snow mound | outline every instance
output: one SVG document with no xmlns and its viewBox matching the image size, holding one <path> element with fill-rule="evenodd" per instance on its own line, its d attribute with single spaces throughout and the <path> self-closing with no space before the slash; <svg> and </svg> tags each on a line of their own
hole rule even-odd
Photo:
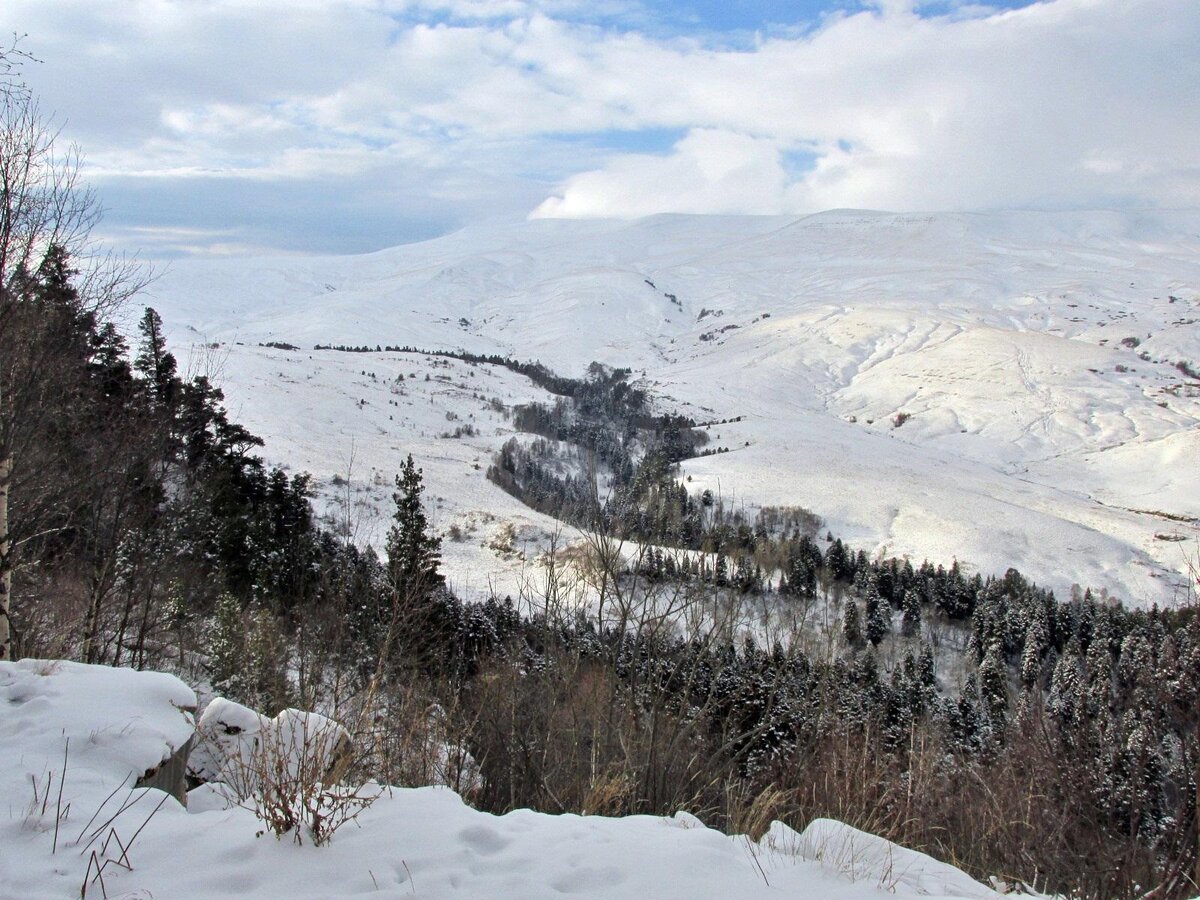
<svg viewBox="0 0 1200 900">
<path fill-rule="evenodd" d="M 258 778 L 263 774 L 264 756 L 270 756 L 271 775 L 294 781 L 315 766 L 325 769 L 331 767 L 350 750 L 350 734 L 339 723 L 319 714 L 286 708 L 273 719 L 225 698 L 215 697 L 209 703 L 196 726 L 200 740 L 189 758 L 187 774 L 203 782 L 221 782 L 232 787 L 238 795 L 245 796 L 256 788 Z"/>
<path fill-rule="evenodd" d="M 800 835 L 777 823 L 760 842 L 712 831 L 693 816 L 616 818 L 548 815 L 522 810 L 498 817 L 474 810 L 447 788 L 390 790 L 323 848 L 264 837 L 252 811 L 196 802 L 190 812 L 168 798 L 157 814 L 147 815 L 164 795 L 152 790 L 130 792 L 140 805 L 114 820 L 132 868 L 112 866 L 105 870 L 105 892 L 112 897 L 185 897 L 191 900 L 224 900 L 231 895 L 252 898 L 452 898 L 627 897 L 698 898 L 805 896 L 850 900 L 883 897 L 987 898 L 997 896 L 952 867 L 833 822 L 819 821 Z M 190 739 L 192 692 L 171 676 L 62 663 L 0 663 L 0 788 L 8 802 L 0 821 L 0 898 L 76 898 L 90 874 L 88 848 L 77 837 L 114 787 Z M 29 780 L 60 769 L 65 737 L 72 744 L 64 796 L 70 807 L 55 846 L 53 791 L 48 822 L 25 813 Z M 210 726 L 262 728 L 267 720 L 237 704 L 219 703 L 205 714 Z M 850 870 L 844 865 L 846 845 L 852 847 Z"/>
<path fill-rule="evenodd" d="M 800 833 L 779 822 L 774 822 L 760 843 L 772 849 L 817 862 L 852 881 L 865 881 L 886 888 L 922 896 L 951 893 L 964 898 L 991 898 L 996 894 L 952 866 L 835 820 L 817 818 Z"/>
</svg>

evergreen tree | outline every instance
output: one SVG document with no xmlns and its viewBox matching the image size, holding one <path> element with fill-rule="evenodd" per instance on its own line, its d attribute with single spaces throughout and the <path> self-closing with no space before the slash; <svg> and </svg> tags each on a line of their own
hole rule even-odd
<svg viewBox="0 0 1200 900">
<path fill-rule="evenodd" d="M 982 704 L 994 731 L 999 731 L 1003 726 L 1007 715 L 1009 702 L 1005 669 L 1001 648 L 999 642 L 993 642 L 988 648 L 979 670 L 979 687 Z"/>
<path fill-rule="evenodd" d="M 720 587 L 724 587 L 728 585 L 728 565 L 724 553 L 718 552 L 715 560 L 713 581 L 716 586 Z"/>
<path fill-rule="evenodd" d="M 176 374 L 177 365 L 174 356 L 167 351 L 162 320 L 153 308 L 147 307 L 138 327 L 142 340 L 137 357 L 134 362 L 134 369 L 148 381 L 155 399 L 159 404 L 169 407 L 175 402 L 180 384 Z"/>
<path fill-rule="evenodd" d="M 1031 690 L 1037 685 L 1040 679 L 1042 670 L 1042 649 L 1032 630 L 1027 633 L 1021 659 L 1020 680 L 1025 689 Z"/>
<path fill-rule="evenodd" d="M 865 603 L 866 618 L 865 629 L 866 638 L 874 646 L 878 646 L 890 630 L 890 609 L 887 604 L 883 602 L 873 584 L 867 591 Z"/>
<path fill-rule="evenodd" d="M 971 673 L 967 678 L 957 702 L 953 704 L 951 716 L 951 733 L 953 742 L 961 752 L 972 752 L 983 746 L 988 729 L 984 711 L 981 707 L 978 679 L 975 673 Z"/>
<path fill-rule="evenodd" d="M 248 699 L 247 681 L 245 675 L 245 649 L 246 637 L 241 605 L 235 597 L 224 592 L 218 600 L 208 634 L 209 677 L 214 690 L 235 701 L 244 702 Z"/>
<path fill-rule="evenodd" d="M 440 539 L 431 533 L 422 503 L 423 483 L 421 470 L 416 467 L 410 453 L 395 480 L 396 491 L 393 495 L 395 506 L 394 523 L 389 532 L 386 546 L 389 579 L 394 592 L 399 596 L 414 598 L 427 595 L 442 583 L 443 579 L 439 572 L 440 556 Z"/>
<path fill-rule="evenodd" d="M 901 628 L 904 637 L 914 637 L 920 633 L 921 621 L 921 612 L 920 597 L 915 589 L 909 588 L 904 593 L 902 604 L 903 614 Z"/>
<path fill-rule="evenodd" d="M 856 649 L 861 648 L 864 643 L 861 625 L 861 618 L 857 602 L 851 598 L 847 598 L 844 605 L 842 628 L 843 637 L 849 647 Z"/>
<path fill-rule="evenodd" d="M 1069 724 L 1074 722 L 1079 707 L 1081 687 L 1081 668 L 1078 645 L 1073 642 L 1059 658 L 1055 666 L 1051 682 L 1051 687 L 1047 702 L 1048 709 L 1060 718 L 1062 722 Z"/>
<path fill-rule="evenodd" d="M 936 690 L 937 684 L 935 663 L 931 646 L 926 643 L 922 643 L 921 652 L 917 662 L 917 672 L 919 683 L 932 695 Z"/>
</svg>

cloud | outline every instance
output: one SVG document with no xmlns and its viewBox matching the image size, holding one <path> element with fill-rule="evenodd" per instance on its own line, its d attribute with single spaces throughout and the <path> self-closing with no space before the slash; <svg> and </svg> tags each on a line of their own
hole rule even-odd
<svg viewBox="0 0 1200 900">
<path fill-rule="evenodd" d="M 376 247 L 483 217 L 630 216 L 661 212 L 806 212 L 840 206 L 903 209 L 1200 204 L 1199 5 L 1191 0 L 1046 0 L 1013 10 L 963 3 L 872 0 L 856 7 L 834 2 L 817 19 L 723 45 L 710 30 L 668 31 L 666 8 L 620 0 L 600 6 L 569 0 L 209 0 L 126 0 L 122 4 L 78 0 L 8 0 L 0 11 L 0 29 L 30 33 L 25 45 L 45 62 L 27 69 L 27 78 L 83 149 L 119 228 L 186 228 L 191 217 L 252 232 L 245 243 L 312 247 Z M 636 151 L 638 133 L 681 135 L 667 151 Z"/>
<path fill-rule="evenodd" d="M 1010 12 L 985 11 L 928 19 L 912 14 L 911 4 L 889 4 L 881 15 L 831 16 L 822 28 L 801 39 L 769 41 L 750 54 L 711 53 L 698 49 L 658 48 L 638 56 L 643 62 L 665 52 L 653 65 L 663 74 L 640 71 L 630 79 L 653 82 L 636 114 L 675 123 L 686 121 L 757 138 L 721 143 L 727 168 L 738 168 L 727 154 L 740 154 L 743 176 L 742 211 L 809 212 L 825 208 L 960 209 L 1014 206 L 1194 205 L 1200 202 L 1200 104 L 1185 83 L 1200 83 L 1200 58 L 1186 49 L 1200 37 L 1200 8 L 1183 2 L 1060 0 Z M 597 169 L 571 175 L 534 215 L 584 216 L 641 214 L 726 206 L 732 182 L 726 168 L 713 177 L 697 162 L 706 150 L 684 140 L 669 155 L 618 156 Z M 781 178 L 784 153 L 799 148 L 817 152 L 815 165 L 801 173 Z M 670 190 L 648 190 L 659 178 Z"/>
<path fill-rule="evenodd" d="M 731 213 L 775 214 L 784 211 L 779 201 L 787 178 L 774 142 L 726 131 L 695 128 L 674 146 L 671 153 L 665 156 L 621 155 L 610 161 L 604 168 L 572 176 L 561 196 L 552 196 L 541 203 L 530 216 L 534 218 L 615 216 L 636 217 L 667 211 L 698 214 Z"/>
</svg>

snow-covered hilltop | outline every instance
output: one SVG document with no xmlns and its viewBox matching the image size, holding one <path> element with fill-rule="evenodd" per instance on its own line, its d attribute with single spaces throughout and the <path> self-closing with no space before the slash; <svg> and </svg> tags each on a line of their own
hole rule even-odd
<svg viewBox="0 0 1200 900">
<path fill-rule="evenodd" d="M 591 360 L 633 368 L 662 406 L 704 420 L 744 419 L 712 429 L 713 441 L 734 451 L 684 463 L 693 485 L 749 506 L 791 504 L 809 507 L 854 545 L 994 573 L 1012 566 L 1063 594 L 1075 583 L 1107 590 L 1133 604 L 1172 603 L 1200 525 L 1200 213 L 1101 212 L 899 215 L 838 210 L 800 219 L 665 216 L 631 222 L 542 220 L 514 226 L 469 228 L 447 237 L 359 257 L 187 260 L 174 263 L 145 298 L 162 313 L 178 344 L 221 343 L 201 360 L 216 370 L 236 417 L 267 439 L 266 456 L 330 479 L 355 459 L 352 479 L 366 479 L 365 534 L 377 540 L 391 474 L 410 451 L 424 468 L 442 528 L 508 520 L 544 535 L 553 527 L 483 479 L 488 460 L 510 431 L 481 401 L 519 402 L 540 392 L 520 375 L 454 363 L 440 373 L 410 354 L 313 352 L 314 344 L 391 345 L 509 355 L 578 376 Z M 466 592 L 485 592 L 498 560 L 486 546 L 488 524 L 478 540 L 447 547 L 447 574 Z M 409 379 L 406 400 L 391 390 L 398 373 Z M 255 346 L 266 341 L 293 344 L 299 352 Z M 456 421 L 479 432 L 452 439 Z"/>
</svg>

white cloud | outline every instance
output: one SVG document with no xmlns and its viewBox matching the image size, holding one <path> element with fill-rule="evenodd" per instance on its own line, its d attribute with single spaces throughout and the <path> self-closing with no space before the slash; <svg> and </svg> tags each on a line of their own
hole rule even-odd
<svg viewBox="0 0 1200 900">
<path fill-rule="evenodd" d="M 354 202 L 410 203 L 417 210 L 452 195 L 457 218 L 506 214 L 630 216 L 656 212 L 803 212 L 838 206 L 913 209 L 1128 204 L 1200 205 L 1200 5 L 1191 0 L 1049 0 L 1007 13 L 961 3 L 950 15 L 924 18 L 911 0 L 878 0 L 859 13 L 832 12 L 814 28 L 733 50 L 685 36 L 667 36 L 585 22 L 589 7 L 574 0 L 265 0 L 261 2 L 166 0 L 7 0 L 0 12 L 0 29 L 30 33 L 26 46 L 46 61 L 27 74 L 104 179 L 227 177 L 284 182 L 317 230 L 330 183 L 365 192 Z M 599 131 L 673 129 L 685 136 L 665 153 L 633 153 L 586 137 Z M 794 150 L 816 153 L 812 168 L 798 173 L 784 161 Z M 653 17 L 630 9 L 631 23 Z"/>
<path fill-rule="evenodd" d="M 657 47 L 638 55 L 644 67 L 629 79 L 654 85 L 634 103 L 637 117 L 739 131 L 765 139 L 739 145 L 747 171 L 761 173 L 772 167 L 767 154 L 800 145 L 820 148 L 814 169 L 793 179 L 748 178 L 743 211 L 778 209 L 797 212 L 847 206 L 899 209 L 927 209 L 1130 203 L 1176 206 L 1200 203 L 1200 102 L 1194 85 L 1200 82 L 1200 57 L 1188 50 L 1200 36 L 1200 5 L 1162 0 L 1059 0 L 1011 12 L 923 20 L 909 13 L 910 4 L 888 4 L 884 14 L 834 17 L 809 38 L 769 41 L 752 53 L 739 54 Z M 694 164 L 696 149 L 682 141 L 669 156 L 617 157 L 599 169 L 571 176 L 537 211 L 537 215 L 615 215 L 688 209 L 693 197 L 726 196 L 727 176 L 712 180 Z M 647 193 L 644 187 L 658 176 L 668 180 L 672 190 Z M 613 47 L 610 58 L 620 60 L 623 50 Z"/>
<path fill-rule="evenodd" d="M 665 156 L 625 155 L 611 160 L 605 168 L 571 177 L 562 195 L 549 197 L 532 212 L 533 217 L 643 216 L 665 211 L 706 214 L 719 213 L 775 214 L 783 211 L 779 201 L 787 181 L 776 146 L 770 141 L 721 130 L 693 129 Z"/>
</svg>

